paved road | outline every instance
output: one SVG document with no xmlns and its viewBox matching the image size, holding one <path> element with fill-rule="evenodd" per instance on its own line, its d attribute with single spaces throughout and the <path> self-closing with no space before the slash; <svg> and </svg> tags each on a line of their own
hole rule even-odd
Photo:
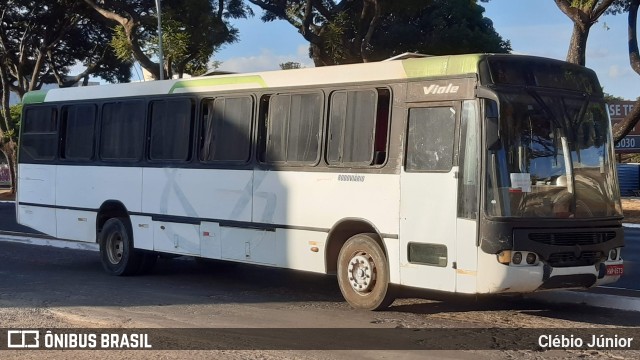
<svg viewBox="0 0 640 360">
<path fill-rule="evenodd" d="M 625 246 L 621 253 L 624 260 L 625 273 L 618 282 L 611 285 L 613 287 L 628 289 L 640 290 L 640 228 L 627 228 L 625 230 Z"/>
<path fill-rule="evenodd" d="M 423 299 L 407 298 L 397 300 L 389 310 L 384 312 L 355 311 L 343 301 L 334 277 L 263 267 L 214 263 L 204 266 L 185 259 L 162 260 L 151 275 L 132 277 L 114 277 L 102 272 L 98 252 L 29 245 L 11 242 L 0 242 L 0 323 L 9 328 L 81 327 L 86 328 L 209 328 L 345 328 L 354 330 L 352 336 L 358 336 L 358 329 L 411 328 L 433 329 L 448 328 L 507 328 L 515 330 L 529 328 L 545 333 L 549 329 L 563 329 L 573 333 L 578 327 L 594 333 L 610 327 L 636 327 L 640 322 L 640 313 L 594 308 L 580 304 L 552 304 L 516 297 L 450 296 L 424 293 Z M 569 359 L 640 358 L 640 351 L 622 352 L 598 351 L 596 356 L 589 350 L 548 352 L 532 351 L 474 351 L 465 353 L 445 352 L 430 356 L 420 353 L 405 352 L 393 354 L 358 350 L 357 352 L 329 353 L 308 351 L 237 354 L 225 352 L 210 356 L 200 355 L 194 358 L 308 359 L 319 360 L 340 358 L 387 359 L 509 359 L 518 358 L 539 359 L 547 357 Z M 133 358 L 153 357 L 147 352 L 138 355 Z M 69 354 L 63 352 L 58 358 L 68 358 Z M 247 341 L 240 338 L 225 341 Z"/>
<path fill-rule="evenodd" d="M 18 232 L 32 234 L 38 234 L 38 232 L 34 230 L 16 223 L 16 211 L 14 202 L 6 201 L 0 201 L 0 231 L 14 232 Z"/>
</svg>

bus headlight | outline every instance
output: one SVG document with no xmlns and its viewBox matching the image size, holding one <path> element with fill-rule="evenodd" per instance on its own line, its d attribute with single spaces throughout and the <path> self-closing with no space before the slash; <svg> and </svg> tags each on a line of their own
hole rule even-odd
<svg viewBox="0 0 640 360">
<path fill-rule="evenodd" d="M 526 263 L 530 265 L 533 265 L 536 261 L 537 257 L 535 253 L 531 253 L 531 252 L 527 254 L 526 259 Z"/>
<path fill-rule="evenodd" d="M 517 265 L 521 263 L 522 261 L 522 253 L 520 252 L 515 252 L 513 255 L 512 262 Z"/>
<path fill-rule="evenodd" d="M 609 259 L 612 260 L 617 260 L 618 254 L 618 252 L 616 248 L 612 249 L 611 249 L 609 253 Z"/>
</svg>

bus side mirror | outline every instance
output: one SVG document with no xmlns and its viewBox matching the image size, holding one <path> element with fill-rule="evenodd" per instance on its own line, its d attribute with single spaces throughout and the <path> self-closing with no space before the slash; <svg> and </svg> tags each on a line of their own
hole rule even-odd
<svg viewBox="0 0 640 360">
<path fill-rule="evenodd" d="M 485 99 L 484 104 L 486 144 L 487 150 L 494 151 L 500 149 L 502 144 L 501 143 L 499 135 L 499 130 L 500 126 L 499 121 L 497 103 L 493 100 Z"/>
</svg>

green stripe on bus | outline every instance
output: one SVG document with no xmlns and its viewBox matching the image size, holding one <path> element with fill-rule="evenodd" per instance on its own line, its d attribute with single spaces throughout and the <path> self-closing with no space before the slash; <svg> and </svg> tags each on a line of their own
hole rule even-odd
<svg viewBox="0 0 640 360">
<path fill-rule="evenodd" d="M 432 76 L 457 75 L 474 73 L 478 73 L 478 64 L 483 55 L 475 54 L 471 55 L 462 55 L 441 57 L 443 56 L 402 60 L 403 67 L 408 78 Z"/>
<path fill-rule="evenodd" d="M 192 80 L 180 81 L 174 84 L 168 93 L 172 93 L 178 89 L 185 88 L 192 88 L 214 86 L 230 85 L 243 84 L 255 84 L 261 87 L 267 87 L 267 85 L 261 76 L 255 75 L 248 76 L 227 77 Z"/>
<path fill-rule="evenodd" d="M 43 103 L 45 100 L 47 92 L 47 90 L 38 90 L 34 91 L 28 92 L 23 96 L 22 102 L 24 104 Z"/>
</svg>

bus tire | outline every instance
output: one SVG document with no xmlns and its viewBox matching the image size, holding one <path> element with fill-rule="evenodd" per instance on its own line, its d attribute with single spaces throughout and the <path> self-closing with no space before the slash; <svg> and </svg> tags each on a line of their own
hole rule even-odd
<svg viewBox="0 0 640 360">
<path fill-rule="evenodd" d="M 386 256 L 378 243 L 374 240 L 378 236 L 374 234 L 357 234 L 349 239 L 342 247 L 338 257 L 337 272 L 339 287 L 344 297 L 351 306 L 357 309 L 376 310 L 386 309 L 394 300 L 395 295 L 389 282 L 389 268 Z"/>
<path fill-rule="evenodd" d="M 140 267 L 141 253 L 133 248 L 133 238 L 131 229 L 128 219 L 124 218 L 112 218 L 106 221 L 100 234 L 100 256 L 103 267 L 110 275 L 122 276 L 133 275 L 137 273 Z"/>
</svg>

